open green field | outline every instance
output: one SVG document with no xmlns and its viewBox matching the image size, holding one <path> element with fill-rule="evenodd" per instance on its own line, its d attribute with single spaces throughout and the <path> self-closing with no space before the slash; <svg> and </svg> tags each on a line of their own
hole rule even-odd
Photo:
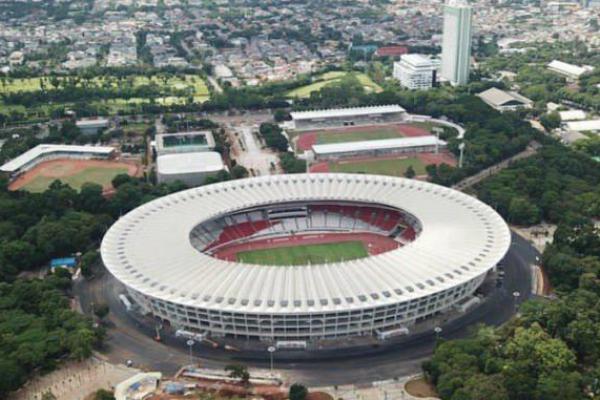
<svg viewBox="0 0 600 400">
<path fill-rule="evenodd" d="M 368 253 L 363 243 L 359 241 L 347 241 L 334 243 L 318 244 L 294 246 L 256 250 L 241 252 L 237 253 L 237 261 L 246 263 L 264 265 L 301 265 L 329 263 L 366 257 Z"/>
<path fill-rule="evenodd" d="M 320 144 L 337 143 L 361 141 L 390 139 L 395 138 L 402 137 L 402 135 L 395 127 L 391 126 L 387 127 L 383 126 L 381 127 L 377 127 L 367 128 L 349 132 L 321 131 L 317 132 L 317 143 Z"/>
<path fill-rule="evenodd" d="M 392 159 L 356 161 L 345 161 L 329 164 L 329 172 L 354 173 L 361 173 L 394 176 L 403 176 L 409 166 L 412 166 L 417 176 L 426 174 L 425 165 L 419 158 L 408 157 L 410 158 L 398 159 Z"/>
<path fill-rule="evenodd" d="M 363 86 L 368 91 L 381 92 L 382 88 L 367 75 L 363 73 L 336 71 L 331 71 L 315 77 L 316 82 L 292 90 L 287 93 L 287 97 L 295 97 L 300 98 L 309 97 L 311 93 L 319 90 L 324 87 L 341 81 L 342 78 L 350 74 L 354 76 Z"/>
<path fill-rule="evenodd" d="M 88 167 L 81 171 L 70 176 L 65 176 L 60 178 L 38 175 L 20 189 L 36 193 L 45 191 L 50 185 L 54 181 L 58 179 L 76 190 L 80 189 L 84 183 L 89 182 L 97 183 L 105 187 L 110 186 L 113 178 L 119 174 L 125 174 L 129 171 L 127 167 L 113 167 L 109 168 L 105 167 Z"/>
<path fill-rule="evenodd" d="M 209 90 L 205 82 L 202 77 L 195 75 L 187 74 L 179 76 L 170 76 L 154 75 L 150 77 L 139 75 L 124 77 L 121 80 L 116 77 L 96 77 L 90 80 L 80 80 L 79 86 L 85 84 L 100 87 L 104 87 L 121 88 L 125 87 L 135 89 L 145 85 L 154 84 L 170 92 L 185 91 L 194 96 L 204 97 L 209 95 Z M 33 92 L 42 90 L 42 86 L 49 90 L 54 87 L 50 77 L 36 77 L 32 78 L 5 78 L 0 80 L 0 94 L 5 94 L 17 92 Z M 59 81 L 65 79 L 58 77 Z"/>
</svg>

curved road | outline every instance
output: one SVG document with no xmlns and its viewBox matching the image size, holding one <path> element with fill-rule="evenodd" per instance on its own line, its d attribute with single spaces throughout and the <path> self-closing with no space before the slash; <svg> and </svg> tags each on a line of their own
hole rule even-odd
<svg viewBox="0 0 600 400">
<path fill-rule="evenodd" d="M 327 352 L 327 358 L 316 360 L 285 361 L 278 358 L 275 352 L 275 366 L 288 382 L 299 381 L 311 386 L 354 384 L 368 383 L 412 374 L 419 371 L 421 363 L 431 355 L 436 340 L 433 331 L 409 337 L 397 344 L 370 349 L 370 353 L 357 355 L 347 351 Z M 108 333 L 109 339 L 103 352 L 110 362 L 123 363 L 130 358 L 137 366 L 159 371 L 171 376 L 182 365 L 189 363 L 189 353 L 181 341 L 166 336 L 161 343 L 153 341 L 154 333 L 152 329 L 137 322 L 126 312 L 117 295 L 122 292 L 122 287 L 107 273 L 91 281 L 78 281 L 74 289 L 85 312 L 90 312 L 93 302 L 104 302 L 109 304 L 111 312 L 108 318 Z M 521 294 L 520 302 L 528 298 L 531 291 L 531 267 L 539 253 L 524 239 L 513 232 L 513 242 L 504 262 L 505 277 L 503 286 L 495 291 L 479 306 L 463 316 L 444 325 L 441 336 L 446 339 L 454 339 L 467 336 L 475 324 L 499 325 L 509 319 L 515 312 L 515 305 L 512 293 L 518 290 Z M 251 358 L 240 353 L 215 350 L 206 346 L 195 345 L 193 350 L 195 358 L 193 362 L 198 362 L 205 367 L 222 369 L 226 365 L 236 361 L 253 367 L 268 368 L 268 359 Z"/>
</svg>

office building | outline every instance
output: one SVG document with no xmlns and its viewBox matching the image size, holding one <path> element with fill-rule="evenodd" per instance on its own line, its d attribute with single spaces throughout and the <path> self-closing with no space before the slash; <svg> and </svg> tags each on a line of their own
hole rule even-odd
<svg viewBox="0 0 600 400">
<path fill-rule="evenodd" d="M 420 54 L 409 54 L 405 55 L 402 55 L 400 61 L 394 63 L 393 77 L 398 80 L 402 86 L 409 89 L 428 89 L 435 85 L 437 78 L 437 71 L 440 65 L 440 61 Z"/>
</svg>

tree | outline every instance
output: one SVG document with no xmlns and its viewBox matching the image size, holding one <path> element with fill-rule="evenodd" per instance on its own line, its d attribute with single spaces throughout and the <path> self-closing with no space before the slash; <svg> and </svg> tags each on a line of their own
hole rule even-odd
<svg viewBox="0 0 600 400">
<path fill-rule="evenodd" d="M 103 320 L 108 315 L 110 311 L 109 307 L 106 303 L 102 303 L 94 306 L 94 314 L 101 320 Z"/>
<path fill-rule="evenodd" d="M 416 174 L 414 169 L 412 165 L 409 165 L 404 174 L 404 177 L 411 179 L 415 177 Z"/>
<path fill-rule="evenodd" d="M 249 174 L 247 169 L 241 165 L 238 164 L 231 168 L 231 172 L 230 172 L 232 179 L 238 179 L 247 177 Z"/>
<path fill-rule="evenodd" d="M 96 400 L 115 400 L 115 398 L 112 392 L 104 389 L 98 389 L 94 395 L 93 399 Z"/>
<path fill-rule="evenodd" d="M 235 379 L 239 379 L 243 384 L 248 384 L 250 377 L 250 375 L 246 366 L 238 364 L 227 365 L 224 369 L 228 372 L 230 377 Z"/>
<path fill-rule="evenodd" d="M 304 400 L 307 398 L 308 392 L 307 388 L 303 385 L 298 383 L 295 383 L 289 387 L 289 400 Z"/>
<path fill-rule="evenodd" d="M 555 111 L 550 113 L 545 114 L 540 117 L 540 122 L 548 132 L 554 129 L 559 127 L 561 122 L 560 115 Z"/>
<path fill-rule="evenodd" d="M 47 390 L 49 391 L 45 391 L 42 395 L 41 400 L 55 400 L 57 399 L 55 395 L 51 392 L 53 391 Z"/>
</svg>

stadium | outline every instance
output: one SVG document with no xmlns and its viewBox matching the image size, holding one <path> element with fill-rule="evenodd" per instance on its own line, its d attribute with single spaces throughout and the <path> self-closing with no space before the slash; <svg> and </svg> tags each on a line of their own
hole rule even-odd
<svg viewBox="0 0 600 400">
<path fill-rule="evenodd" d="M 253 339 L 285 346 L 308 347 L 320 340 L 367 336 L 383 339 L 406 332 L 415 323 L 469 301 L 486 276 L 504 257 L 510 246 L 510 232 L 506 224 L 494 210 L 474 198 L 451 189 L 416 180 L 361 174 L 302 174 L 269 176 L 230 181 L 183 191 L 146 203 L 121 218 L 107 231 L 101 246 L 102 259 L 107 268 L 127 289 L 128 295 L 142 312 L 153 316 L 171 327 L 214 337 Z"/>
</svg>

